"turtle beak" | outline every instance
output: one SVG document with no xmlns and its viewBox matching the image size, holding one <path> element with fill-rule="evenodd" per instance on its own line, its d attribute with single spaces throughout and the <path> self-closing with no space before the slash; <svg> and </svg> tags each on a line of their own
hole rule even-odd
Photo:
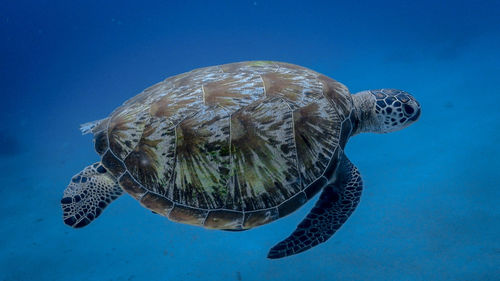
<svg viewBox="0 0 500 281">
<path fill-rule="evenodd" d="M 414 121 L 413 122 L 418 120 L 421 114 L 421 108 L 420 104 L 416 101 L 415 100 L 416 105 L 416 109 L 413 116 L 410 118 L 409 119 L 410 121 Z"/>
</svg>

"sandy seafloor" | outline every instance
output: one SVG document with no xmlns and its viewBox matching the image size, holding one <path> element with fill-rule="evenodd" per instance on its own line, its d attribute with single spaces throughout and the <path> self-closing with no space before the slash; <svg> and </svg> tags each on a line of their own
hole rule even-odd
<svg viewBox="0 0 500 281">
<path fill-rule="evenodd" d="M 0 18 L 0 280 L 421 280 L 500 280 L 500 124 L 500 52 L 498 1 L 449 1 L 436 4 L 431 1 L 354 1 L 347 4 L 328 2 L 256 1 L 153 2 L 13 1 L 2 3 Z M 362 172 L 365 188 L 360 205 L 348 221 L 329 241 L 301 254 L 280 260 L 266 260 L 267 250 L 290 234 L 313 205 L 314 199 L 292 215 L 268 225 L 240 233 L 215 231 L 174 223 L 143 208 L 129 196 L 123 196 L 109 206 L 101 216 L 86 228 L 75 230 L 62 224 L 59 200 L 70 178 L 88 164 L 98 160 L 90 136 L 80 136 L 79 124 L 104 117 L 125 100 L 166 77 L 204 66 L 254 59 L 286 61 L 312 68 L 345 83 L 353 93 L 366 89 L 401 88 L 415 95 L 422 105 L 422 116 L 418 123 L 402 131 L 386 135 L 364 134 L 352 138 L 345 151 Z"/>
</svg>

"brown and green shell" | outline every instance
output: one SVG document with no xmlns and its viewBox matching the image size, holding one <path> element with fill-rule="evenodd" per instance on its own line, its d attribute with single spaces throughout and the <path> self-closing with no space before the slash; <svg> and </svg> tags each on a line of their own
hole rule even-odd
<svg viewBox="0 0 500 281">
<path fill-rule="evenodd" d="M 229 64 L 198 69 L 166 79 L 126 102 L 93 128 L 96 150 L 102 157 L 102 163 L 117 177 L 121 187 L 148 208 L 175 221 L 218 229 L 246 229 L 267 223 L 293 212 L 319 191 L 335 171 L 338 158 L 350 134 L 352 123 L 352 100 L 346 86 L 312 70 L 291 64 L 265 61 L 254 61 Z"/>
</svg>

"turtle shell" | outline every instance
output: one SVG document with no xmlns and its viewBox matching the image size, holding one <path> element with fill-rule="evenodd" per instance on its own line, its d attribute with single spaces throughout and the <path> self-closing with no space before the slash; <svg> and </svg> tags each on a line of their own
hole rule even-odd
<svg viewBox="0 0 500 281">
<path fill-rule="evenodd" d="M 267 223 L 293 212 L 316 194 L 333 174 L 337 166 L 338 158 L 351 132 L 352 122 L 352 98 L 344 85 L 312 70 L 291 64 L 265 61 L 252 61 L 202 68 L 171 77 L 147 89 L 125 103 L 93 128 L 96 150 L 102 157 L 102 164 L 116 176 L 121 187 L 146 207 L 175 221 L 218 229 L 246 229 Z"/>
</svg>

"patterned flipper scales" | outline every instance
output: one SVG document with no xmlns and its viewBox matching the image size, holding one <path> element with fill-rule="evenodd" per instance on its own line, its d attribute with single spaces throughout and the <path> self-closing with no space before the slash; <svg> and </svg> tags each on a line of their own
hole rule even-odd
<svg viewBox="0 0 500 281">
<path fill-rule="evenodd" d="M 290 236 L 273 247 L 268 254 L 268 258 L 272 259 L 276 259 L 300 253 L 328 240 L 343 224 L 354 211 L 360 200 L 363 185 L 361 177 L 357 168 L 344 156 L 338 168 L 337 180 L 332 183 L 325 186 L 321 195 L 314 207 L 302 222 L 298 225 L 296 229 Z"/>
<path fill-rule="evenodd" d="M 94 163 L 83 170 L 72 178 L 70 183 L 64 192 L 63 198 L 61 200 L 61 205 L 63 212 L 63 220 L 66 225 L 76 228 L 84 227 L 100 215 L 104 208 L 121 195 L 123 192 L 117 183 L 115 178 L 99 163 Z"/>
</svg>

